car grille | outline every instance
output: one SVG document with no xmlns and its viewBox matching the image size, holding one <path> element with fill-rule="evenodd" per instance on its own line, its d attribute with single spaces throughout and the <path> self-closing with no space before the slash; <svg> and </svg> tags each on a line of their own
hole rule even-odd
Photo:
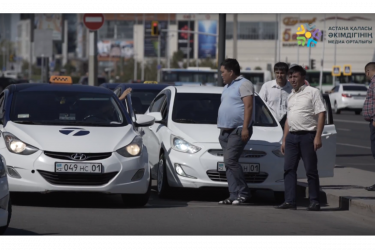
<svg viewBox="0 0 375 250">
<path fill-rule="evenodd" d="M 247 183 L 261 183 L 265 181 L 268 176 L 268 174 L 264 172 L 261 172 L 257 174 L 251 173 L 244 173 L 245 177 Z M 212 181 L 227 182 L 226 173 L 227 172 L 219 172 L 215 170 L 208 170 L 207 173 L 208 176 Z"/>
<path fill-rule="evenodd" d="M 267 153 L 263 151 L 245 150 L 242 153 L 240 158 L 259 158 L 265 156 Z M 223 156 L 223 152 L 222 150 L 218 150 L 212 149 L 207 151 L 209 152 L 209 153 L 216 156 Z"/>
<path fill-rule="evenodd" d="M 58 173 L 45 171 L 41 170 L 37 170 L 45 180 L 49 182 L 50 184 L 61 185 L 84 186 L 97 186 L 106 184 L 117 175 L 118 172 L 103 173 L 99 174 L 76 173 Z"/>
<path fill-rule="evenodd" d="M 44 154 L 49 157 L 59 159 L 68 160 L 79 161 L 83 161 L 81 160 L 76 160 L 71 158 L 72 155 L 76 153 L 68 153 L 44 151 Z M 113 154 L 111 153 L 85 153 L 83 154 L 87 157 L 83 160 L 85 161 L 90 160 L 99 160 L 108 158 Z"/>
</svg>

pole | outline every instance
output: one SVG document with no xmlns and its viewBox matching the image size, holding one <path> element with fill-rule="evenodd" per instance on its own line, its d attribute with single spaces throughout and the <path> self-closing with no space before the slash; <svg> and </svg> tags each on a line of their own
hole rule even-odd
<svg viewBox="0 0 375 250">
<path fill-rule="evenodd" d="M 97 70 L 97 31 L 90 31 L 89 34 L 89 77 L 88 81 L 90 86 L 97 86 L 97 75 L 98 77 Z"/>
<path fill-rule="evenodd" d="M 68 20 L 64 20 L 64 36 L 63 51 L 63 55 L 62 66 L 65 66 L 66 65 L 68 60 L 67 61 L 68 57 L 67 55 L 68 53 Z"/>
<path fill-rule="evenodd" d="M 322 93 L 322 83 L 323 71 L 324 59 L 325 45 L 324 36 L 323 39 L 323 44 L 322 53 L 321 66 L 320 71 L 319 88 Z M 324 27 L 323 31 L 324 33 L 322 34 L 325 34 L 326 30 L 326 15 L 325 13 L 324 20 Z"/>
<path fill-rule="evenodd" d="M 170 43 L 169 39 L 170 39 L 168 30 L 167 32 L 167 36 L 166 40 L 167 38 L 166 47 L 167 47 L 166 49 L 167 65 L 168 70 L 170 67 L 170 57 L 169 53 L 170 53 L 169 49 Z M 166 29 L 169 30 L 170 28 L 170 14 L 168 14 L 168 28 Z"/>
<path fill-rule="evenodd" d="M 312 65 L 310 64 L 311 50 L 311 45 L 309 48 L 308 58 L 308 62 L 309 68 L 310 70 Z"/>
<path fill-rule="evenodd" d="M 220 76 L 221 74 L 220 69 L 220 65 L 225 59 L 225 44 L 226 26 L 226 14 L 219 14 L 219 42 L 218 61 L 218 86 L 222 86 L 224 85 L 221 77 Z"/>
<path fill-rule="evenodd" d="M 29 42 L 30 40 L 29 47 L 29 73 L 28 77 L 30 81 L 32 77 L 32 71 L 33 55 L 33 51 L 34 33 L 34 14 L 31 14 L 30 23 Z"/>
<path fill-rule="evenodd" d="M 279 14 L 278 17 L 278 61 L 282 60 L 281 59 L 281 44 L 282 38 L 280 33 L 281 31 L 281 14 Z"/>
<path fill-rule="evenodd" d="M 238 14 L 233 14 L 233 58 L 237 58 L 237 34 L 238 18 Z"/>
<path fill-rule="evenodd" d="M 158 60 L 157 65 L 158 63 L 157 68 L 157 82 L 160 82 L 160 71 L 161 67 L 160 62 L 160 58 L 161 48 L 160 50 L 161 46 L 160 41 L 161 41 L 160 36 L 161 36 L 159 32 L 158 39 Z"/>
<path fill-rule="evenodd" d="M 137 80 L 138 79 L 137 74 L 137 59 L 136 55 L 137 55 L 136 51 L 136 47 L 137 45 L 136 40 L 138 40 L 137 37 L 137 32 L 135 28 L 134 44 L 133 42 L 134 46 L 133 45 L 134 56 L 133 54 L 134 62 L 134 80 Z M 137 24 L 137 14 L 135 14 L 135 24 Z"/>
<path fill-rule="evenodd" d="M 44 81 L 44 75 L 43 77 L 44 69 L 44 56 L 42 53 L 41 58 L 41 83 L 45 82 Z"/>
<path fill-rule="evenodd" d="M 297 64 L 299 64 L 299 47 L 301 47 L 297 45 Z M 300 15 L 299 13 L 298 24 L 299 26 L 300 20 Z"/>
<path fill-rule="evenodd" d="M 2 22 L 1 32 L 2 48 L 3 58 L 2 69 L 0 70 L 5 71 L 5 50 L 6 50 L 4 46 L 5 46 L 5 36 L 4 19 L 4 14 L 2 14 L 1 17 L 1 24 Z M 4 75 L 4 72 L 1 73 Z"/>
<path fill-rule="evenodd" d="M 278 34 L 277 36 L 278 32 L 277 33 L 278 29 L 277 31 L 278 18 L 278 14 L 276 14 L 276 15 L 275 32 L 274 30 L 275 34 L 275 55 L 274 64 L 278 63 L 277 62 L 277 51 L 278 45 L 277 47 L 278 43 Z"/>
<path fill-rule="evenodd" d="M 145 60 L 145 56 L 144 51 L 145 51 L 143 48 L 143 58 L 142 63 L 141 76 L 141 80 L 144 81 L 144 66 L 145 66 L 144 64 Z M 143 14 L 143 21 L 144 35 L 144 37 L 146 33 L 145 22 L 145 14 Z"/>
<path fill-rule="evenodd" d="M 336 35 L 335 37 L 334 52 L 334 66 L 336 66 Z M 333 86 L 337 85 L 336 84 L 336 80 L 335 78 L 337 77 L 333 76 Z M 337 28 L 337 15 L 336 13 L 335 20 L 335 25 Z"/>
<path fill-rule="evenodd" d="M 189 67 L 190 55 L 190 35 L 192 34 L 188 33 L 187 36 L 187 67 Z M 188 31 L 190 31 L 190 17 L 191 17 L 189 13 L 188 27 Z"/>
</svg>

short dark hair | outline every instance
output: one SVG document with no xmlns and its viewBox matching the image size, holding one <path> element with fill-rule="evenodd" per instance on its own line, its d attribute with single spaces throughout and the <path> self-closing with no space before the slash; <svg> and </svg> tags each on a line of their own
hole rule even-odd
<svg viewBox="0 0 375 250">
<path fill-rule="evenodd" d="M 305 76 L 306 75 L 306 71 L 302 66 L 298 65 L 294 66 L 289 69 L 289 74 L 293 74 L 294 73 L 299 72 L 301 76 Z"/>
<path fill-rule="evenodd" d="M 221 66 L 224 66 L 225 69 L 229 71 L 233 71 L 235 75 L 239 76 L 240 74 L 240 66 L 237 60 L 235 59 L 231 59 L 227 58 L 229 59 L 225 59 L 225 61 L 221 63 Z"/>
<path fill-rule="evenodd" d="M 366 70 L 369 66 L 370 70 L 375 70 L 375 62 L 370 62 L 366 64 L 365 69 Z"/>
<path fill-rule="evenodd" d="M 274 67 L 274 72 L 276 72 L 278 70 L 283 71 L 287 73 L 288 73 L 289 67 L 287 66 L 289 65 L 283 62 L 279 62 L 275 64 Z"/>
</svg>

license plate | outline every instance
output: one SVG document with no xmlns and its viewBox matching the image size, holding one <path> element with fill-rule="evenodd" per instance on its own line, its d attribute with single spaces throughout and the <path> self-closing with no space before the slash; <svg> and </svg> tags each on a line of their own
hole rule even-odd
<svg viewBox="0 0 375 250">
<path fill-rule="evenodd" d="M 355 96 L 352 98 L 357 99 L 365 99 L 365 96 Z"/>
<path fill-rule="evenodd" d="M 101 163 L 55 163 L 55 172 L 64 173 L 102 173 L 103 167 Z"/>
<path fill-rule="evenodd" d="M 240 163 L 243 169 L 243 172 L 246 173 L 259 173 L 260 171 L 260 164 L 252 163 Z M 226 171 L 225 164 L 221 162 L 218 162 L 217 169 L 217 171 L 221 172 L 225 172 Z"/>
</svg>

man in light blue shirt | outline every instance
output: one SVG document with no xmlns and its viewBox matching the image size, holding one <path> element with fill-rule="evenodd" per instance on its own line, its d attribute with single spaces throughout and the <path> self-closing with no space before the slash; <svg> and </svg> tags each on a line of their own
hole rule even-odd
<svg viewBox="0 0 375 250">
<path fill-rule="evenodd" d="M 218 128 L 220 128 L 220 133 L 219 140 L 223 150 L 224 160 L 230 197 L 218 203 L 220 204 L 231 205 L 229 204 L 237 205 L 247 203 L 251 196 L 239 159 L 243 151 L 253 132 L 252 126 L 254 121 L 255 113 L 254 86 L 251 82 L 240 75 L 240 66 L 236 59 L 226 59 L 221 65 L 221 75 L 225 86 L 222 94 L 220 107 L 218 113 Z"/>
</svg>

